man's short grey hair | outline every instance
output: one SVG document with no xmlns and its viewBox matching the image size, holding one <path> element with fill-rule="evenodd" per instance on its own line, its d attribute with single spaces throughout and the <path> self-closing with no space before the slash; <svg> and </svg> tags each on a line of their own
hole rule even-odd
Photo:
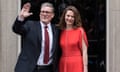
<svg viewBox="0 0 120 72">
<path fill-rule="evenodd" d="M 41 4 L 41 8 L 44 7 L 51 7 L 53 10 L 54 13 L 54 7 L 52 3 L 46 2 Z"/>
</svg>

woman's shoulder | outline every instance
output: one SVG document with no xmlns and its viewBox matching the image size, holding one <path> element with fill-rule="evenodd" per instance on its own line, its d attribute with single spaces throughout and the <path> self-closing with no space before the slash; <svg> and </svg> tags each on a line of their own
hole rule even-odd
<svg viewBox="0 0 120 72">
<path fill-rule="evenodd" d="M 83 27 L 79 27 L 78 30 L 82 32 L 84 32 L 84 28 Z"/>
</svg>

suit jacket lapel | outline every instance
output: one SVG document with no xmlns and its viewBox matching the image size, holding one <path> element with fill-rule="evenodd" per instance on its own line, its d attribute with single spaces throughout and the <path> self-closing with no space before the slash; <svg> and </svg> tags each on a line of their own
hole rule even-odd
<svg viewBox="0 0 120 72">
<path fill-rule="evenodd" d="M 41 47 L 42 35 L 42 31 L 40 22 L 38 20 L 37 24 L 37 28 L 38 40 L 38 47 L 40 51 L 42 50 L 40 49 Z"/>
<path fill-rule="evenodd" d="M 53 39 L 52 48 L 52 52 L 56 51 L 55 50 L 56 40 L 56 32 L 55 27 L 52 23 L 51 25 L 53 34 Z"/>
</svg>

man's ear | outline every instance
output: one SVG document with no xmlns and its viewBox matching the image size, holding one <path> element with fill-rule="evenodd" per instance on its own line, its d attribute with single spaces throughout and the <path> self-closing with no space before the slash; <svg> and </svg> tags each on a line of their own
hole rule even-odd
<svg viewBox="0 0 120 72">
<path fill-rule="evenodd" d="M 55 15 L 55 14 L 53 12 L 52 17 L 53 19 Z"/>
</svg>

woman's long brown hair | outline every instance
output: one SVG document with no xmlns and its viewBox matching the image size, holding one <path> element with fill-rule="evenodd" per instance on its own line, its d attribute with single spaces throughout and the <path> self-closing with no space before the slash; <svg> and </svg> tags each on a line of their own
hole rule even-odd
<svg viewBox="0 0 120 72">
<path fill-rule="evenodd" d="M 71 10 L 74 14 L 75 20 L 73 26 L 73 28 L 77 28 L 82 26 L 82 22 L 81 19 L 80 14 L 76 7 L 72 6 L 68 6 L 67 9 L 66 7 L 62 14 L 60 20 L 58 24 L 60 28 L 61 30 L 62 28 L 62 30 L 66 28 L 65 17 L 66 12 L 67 14 L 67 11 Z"/>
</svg>

